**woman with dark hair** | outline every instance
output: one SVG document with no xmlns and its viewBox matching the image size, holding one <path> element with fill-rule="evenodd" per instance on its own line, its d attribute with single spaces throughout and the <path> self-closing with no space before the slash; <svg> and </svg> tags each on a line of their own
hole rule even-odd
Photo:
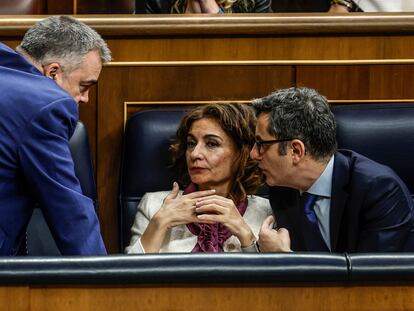
<svg viewBox="0 0 414 311">
<path fill-rule="evenodd" d="M 186 13 L 191 14 L 209 13 L 209 14 L 232 13 L 267 13 L 272 12 L 271 5 L 271 0 L 146 0 L 145 7 L 146 13 L 157 14 L 173 13 L 178 14 Z"/>
<path fill-rule="evenodd" d="M 248 156 L 255 142 L 254 132 L 256 119 L 251 108 L 246 105 L 234 103 L 235 104 L 212 104 L 199 107 L 189 112 L 182 120 L 176 134 L 176 141 L 170 148 L 173 155 L 174 163 L 181 173 L 185 191 L 180 191 L 178 183 L 174 182 L 171 192 L 165 191 L 145 194 L 138 207 L 137 214 L 132 229 L 132 236 L 130 244 L 126 249 L 126 253 L 183 252 L 203 252 L 256 251 L 256 237 L 265 218 L 272 214 L 268 200 L 254 195 L 262 183 L 262 178 L 256 162 Z"/>
</svg>

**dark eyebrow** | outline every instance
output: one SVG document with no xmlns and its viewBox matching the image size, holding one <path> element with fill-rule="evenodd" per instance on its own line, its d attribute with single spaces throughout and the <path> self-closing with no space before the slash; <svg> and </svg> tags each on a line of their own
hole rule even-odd
<svg viewBox="0 0 414 311">
<path fill-rule="evenodd" d="M 203 136 L 203 139 L 215 138 L 220 140 L 223 141 L 223 138 L 217 135 L 213 134 L 207 134 Z M 187 138 L 193 138 L 193 139 L 195 138 L 193 134 L 189 133 L 188 132 Z"/>
<path fill-rule="evenodd" d="M 223 141 L 223 138 L 217 135 L 213 134 L 208 134 L 203 137 L 205 139 L 212 138 L 216 138 L 222 141 Z"/>
</svg>

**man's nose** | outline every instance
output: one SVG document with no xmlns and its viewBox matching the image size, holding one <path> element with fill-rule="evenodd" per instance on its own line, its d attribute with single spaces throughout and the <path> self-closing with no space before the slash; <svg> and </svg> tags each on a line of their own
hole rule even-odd
<svg viewBox="0 0 414 311">
<path fill-rule="evenodd" d="M 78 101 L 80 103 L 78 104 L 83 103 L 87 103 L 89 100 L 88 92 L 89 94 L 88 90 L 87 92 L 81 93 L 81 94 Z"/>
</svg>

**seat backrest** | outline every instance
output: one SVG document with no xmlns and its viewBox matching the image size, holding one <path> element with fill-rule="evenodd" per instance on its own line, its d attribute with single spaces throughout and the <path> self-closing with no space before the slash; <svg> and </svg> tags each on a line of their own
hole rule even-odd
<svg viewBox="0 0 414 311">
<path fill-rule="evenodd" d="M 128 246 L 131 234 L 130 230 L 133 223 L 136 212 L 136 208 L 145 192 L 151 192 L 171 189 L 172 183 L 177 177 L 173 170 L 169 167 L 171 163 L 170 153 L 168 151 L 170 143 L 175 136 L 176 131 L 182 118 L 187 110 L 181 109 L 175 109 L 173 110 L 148 110 L 139 112 L 132 116 L 127 122 L 125 130 L 120 183 L 120 251 L 123 252 L 124 248 Z"/>
<path fill-rule="evenodd" d="M 334 114 L 337 122 L 337 135 L 338 147 L 344 149 L 351 149 L 382 164 L 384 164 L 392 168 L 406 184 L 411 194 L 414 194 L 414 104 L 410 103 L 393 104 L 389 103 L 384 103 L 380 104 L 357 104 L 336 106 L 332 108 Z"/>
<path fill-rule="evenodd" d="M 78 122 L 74 132 L 69 142 L 69 147 L 73 158 L 75 169 L 75 173 L 80 183 L 83 194 L 89 197 L 93 200 L 96 211 L 98 207 L 96 189 L 92 163 L 90 153 L 89 143 L 87 130 L 82 122 Z M 26 249 L 27 255 L 34 256 L 55 256 L 60 254 L 40 208 L 35 208 L 27 228 L 27 232 Z"/>
</svg>

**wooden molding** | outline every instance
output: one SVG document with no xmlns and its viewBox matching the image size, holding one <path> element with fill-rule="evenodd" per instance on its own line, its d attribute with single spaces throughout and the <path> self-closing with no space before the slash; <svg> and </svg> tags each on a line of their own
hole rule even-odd
<svg viewBox="0 0 414 311">
<path fill-rule="evenodd" d="M 210 35 L 270 35 L 291 36 L 308 34 L 319 35 L 329 34 L 333 35 L 344 34 L 368 34 L 382 36 L 388 34 L 394 34 L 403 35 L 414 34 L 414 13 L 356 13 L 344 15 L 322 13 L 280 14 L 273 13 L 271 14 L 241 14 L 213 16 L 195 15 L 186 16 L 182 15 L 83 15 L 76 16 L 82 21 L 93 27 L 105 36 L 123 37 L 128 36 L 169 35 L 197 35 L 201 34 Z M 45 16 L 17 16 L 5 15 L 0 17 L 0 36 L 22 36 L 28 28 Z"/>
</svg>

